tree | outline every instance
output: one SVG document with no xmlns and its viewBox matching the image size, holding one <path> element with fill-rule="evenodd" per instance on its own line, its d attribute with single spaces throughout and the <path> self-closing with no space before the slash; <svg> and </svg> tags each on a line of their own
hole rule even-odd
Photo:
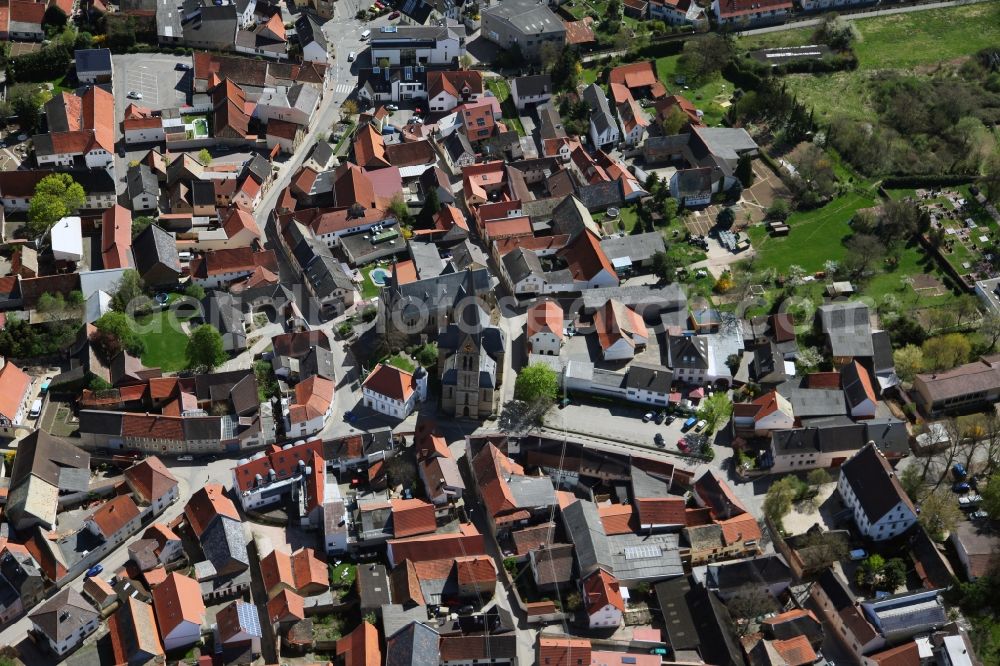
<svg viewBox="0 0 1000 666">
<path fill-rule="evenodd" d="M 941 542 L 945 539 L 963 517 L 953 494 L 950 489 L 942 487 L 921 500 L 919 521 L 933 540 Z"/>
<path fill-rule="evenodd" d="M 100 332 L 110 336 L 117 340 L 123 349 L 133 356 L 141 356 L 145 350 L 145 346 L 142 340 L 135 332 L 130 317 L 120 312 L 112 311 L 104 314 L 94 322 L 95 328 Z"/>
<path fill-rule="evenodd" d="M 718 426 L 723 425 L 729 420 L 733 410 L 733 403 L 725 392 L 719 391 L 704 399 L 698 410 L 698 414 L 699 418 L 706 421 L 705 433 L 710 433 L 714 432 Z"/>
<path fill-rule="evenodd" d="M 995 473 L 989 477 L 987 485 L 979 490 L 982 500 L 981 506 L 989 515 L 991 519 L 997 519 L 1000 515 L 1000 473 Z"/>
<path fill-rule="evenodd" d="M 681 68 L 687 75 L 699 80 L 706 80 L 720 71 L 728 62 L 732 54 L 733 47 L 731 41 L 725 36 L 716 33 L 712 33 L 699 39 L 691 39 L 685 42 L 679 63 Z"/>
<path fill-rule="evenodd" d="M 798 494 L 798 482 L 794 477 L 787 476 L 772 484 L 767 490 L 763 506 L 765 515 L 780 528 L 782 519 L 791 509 L 792 503 Z"/>
<path fill-rule="evenodd" d="M 834 563 L 844 559 L 848 554 L 849 549 L 846 539 L 840 534 L 815 530 L 811 530 L 804 535 L 797 546 L 796 551 L 802 559 L 804 568 L 809 571 L 823 571 Z"/>
<path fill-rule="evenodd" d="M 953 302 L 956 319 L 956 325 L 961 327 L 962 321 L 967 318 L 974 317 L 979 311 L 978 307 L 979 303 L 978 298 L 972 294 L 965 293 L 958 296 Z"/>
<path fill-rule="evenodd" d="M 881 577 L 881 586 L 885 591 L 893 592 L 897 589 L 905 584 L 907 567 L 904 561 L 898 558 L 893 558 L 888 561 L 883 569 Z"/>
<path fill-rule="evenodd" d="M 773 219 L 782 221 L 786 220 L 789 215 L 789 207 L 787 202 L 785 199 L 777 198 L 767 210 L 765 214 L 767 219 Z"/>
<path fill-rule="evenodd" d="M 661 124 L 664 136 L 670 136 L 680 134 L 688 122 L 688 115 L 678 106 L 673 104 L 668 111 Z"/>
<path fill-rule="evenodd" d="M 466 70 L 470 68 L 473 63 L 472 57 L 467 54 L 463 54 L 463 55 L 459 57 L 459 65 L 461 69 Z"/>
<path fill-rule="evenodd" d="M 885 254 L 885 247 L 880 239 L 874 235 L 855 233 L 844 243 L 849 253 L 845 260 L 845 268 L 854 279 L 859 279 L 871 271 L 874 264 L 882 259 Z"/>
<path fill-rule="evenodd" d="M 387 460 L 385 467 L 387 476 L 391 485 L 406 488 L 411 488 L 417 479 L 417 470 L 413 461 L 409 457 L 398 453 Z"/>
<path fill-rule="evenodd" d="M 980 334 L 989 341 L 989 351 L 994 351 L 1000 338 L 1000 315 L 990 311 L 984 315 L 980 322 L 978 329 Z"/>
<path fill-rule="evenodd" d="M 198 284 L 192 281 L 185 286 L 184 292 L 185 296 L 195 300 L 200 301 L 205 298 L 206 294 L 205 289 Z"/>
<path fill-rule="evenodd" d="M 47 176 L 38 182 L 34 194 L 29 203 L 27 228 L 29 235 L 36 238 L 42 235 L 60 219 L 77 212 L 85 203 L 85 194 L 83 188 L 68 173 L 55 173 Z"/>
<path fill-rule="evenodd" d="M 833 12 L 826 16 L 816 31 L 815 39 L 828 45 L 833 49 L 841 51 L 849 49 L 854 42 L 861 37 L 853 23 Z"/>
<path fill-rule="evenodd" d="M 810 471 L 807 475 L 807 482 L 814 490 L 818 490 L 819 487 L 832 481 L 831 477 L 827 470 L 822 468 L 817 468 Z"/>
<path fill-rule="evenodd" d="M 545 415 L 551 406 L 551 402 L 543 401 L 534 403 L 518 400 L 511 400 L 504 405 L 498 418 L 498 424 L 501 431 L 521 435 L 525 435 L 541 424 Z"/>
<path fill-rule="evenodd" d="M 717 224 L 724 229 L 730 229 L 735 222 L 736 217 L 734 209 L 728 206 L 722 209 L 717 216 Z"/>
<path fill-rule="evenodd" d="M 908 464 L 900 473 L 898 478 L 903 489 L 912 502 L 917 503 L 922 499 L 925 484 L 925 480 L 923 471 L 920 465 L 914 464 Z"/>
<path fill-rule="evenodd" d="M 676 271 L 680 266 L 680 262 L 666 253 L 658 251 L 653 255 L 652 265 L 653 273 L 659 278 L 668 283 L 673 283 L 676 279 Z"/>
<path fill-rule="evenodd" d="M 202 148 L 198 154 L 198 160 L 201 164 L 206 166 L 212 163 L 213 158 L 210 152 L 207 148 Z"/>
<path fill-rule="evenodd" d="M 565 606 L 568 611 L 574 612 L 580 609 L 582 602 L 580 593 L 574 590 L 566 594 L 565 599 Z"/>
<path fill-rule="evenodd" d="M 215 327 L 204 323 L 193 331 L 187 343 L 186 356 L 189 368 L 210 372 L 227 360 L 221 335 Z"/>
<path fill-rule="evenodd" d="M 389 210 L 402 225 L 408 222 L 410 217 L 409 208 L 401 194 L 397 192 L 392 198 L 389 205 Z"/>
<path fill-rule="evenodd" d="M 417 349 L 414 353 L 414 357 L 424 368 L 433 366 L 437 363 L 438 355 L 438 348 L 436 343 L 432 342 L 428 342 Z"/>
<path fill-rule="evenodd" d="M 16 115 L 22 130 L 26 133 L 34 133 L 38 128 L 41 118 L 41 107 L 51 95 L 47 91 L 43 92 L 37 86 L 25 84 L 17 84 L 8 88 L 7 102 L 9 103 L 11 115 Z"/>
<path fill-rule="evenodd" d="M 747 583 L 740 586 L 726 604 L 727 608 L 737 623 L 737 634 L 743 637 L 757 624 L 752 621 L 777 609 L 775 602 L 763 589 L 759 584 Z"/>
<path fill-rule="evenodd" d="M 856 572 L 856 583 L 861 587 L 872 591 L 878 584 L 885 566 L 885 559 L 880 555 L 876 554 L 872 554 L 861 563 Z"/>
<path fill-rule="evenodd" d="M 994 204 L 1000 203 L 1000 152 L 993 152 L 985 161 L 983 171 L 983 175 L 981 179 L 980 184 L 987 199 Z"/>
<path fill-rule="evenodd" d="M 558 377 L 555 371 L 547 365 L 542 363 L 535 363 L 525 368 L 519 372 L 515 381 L 515 387 L 514 396 L 516 400 L 532 403 L 546 402 L 550 404 L 558 397 Z"/>
<path fill-rule="evenodd" d="M 148 309 L 149 299 L 144 293 L 144 286 L 138 272 L 133 269 L 127 269 L 123 273 L 116 290 L 112 297 L 111 304 L 112 309 L 118 312 L 128 312 L 135 313 Z"/>
<path fill-rule="evenodd" d="M 937 372 L 950 369 L 966 362 L 971 351 L 971 345 L 967 337 L 958 332 L 927 339 L 923 344 L 922 349 L 924 360 L 924 364 L 927 370 Z"/>
<path fill-rule="evenodd" d="M 149 226 L 154 223 L 154 218 L 149 216 L 138 216 L 133 218 L 132 223 L 132 238 L 134 239 L 139 235 Z"/>
<path fill-rule="evenodd" d="M 755 176 L 752 164 L 752 158 L 749 153 L 743 153 L 739 158 L 735 174 L 744 188 L 748 188 L 753 184 Z"/>
<path fill-rule="evenodd" d="M 909 382 L 913 381 L 914 377 L 924 369 L 924 357 L 922 349 L 915 345 L 910 344 L 893 351 L 893 361 L 897 375 L 905 382 Z"/>
<path fill-rule="evenodd" d="M 819 366 L 823 359 L 822 353 L 815 347 L 806 347 L 799 350 L 796 356 L 795 363 L 796 367 L 800 372 L 805 374 L 813 370 Z"/>
<path fill-rule="evenodd" d="M 351 117 L 358 114 L 358 104 L 353 100 L 347 99 L 349 100 L 345 100 L 341 106 L 341 115 L 347 117 Z"/>
<path fill-rule="evenodd" d="M 663 201 L 663 212 L 664 224 L 670 224 L 676 217 L 678 209 L 678 203 L 676 199 L 670 198 Z M 667 188 L 665 186 L 660 188 L 662 192 L 668 192 Z"/>
<path fill-rule="evenodd" d="M 46 292 L 40 296 L 36 305 L 36 309 L 40 312 L 45 313 L 52 313 L 64 310 L 66 305 L 64 296 L 60 293 L 53 294 Z"/>
</svg>

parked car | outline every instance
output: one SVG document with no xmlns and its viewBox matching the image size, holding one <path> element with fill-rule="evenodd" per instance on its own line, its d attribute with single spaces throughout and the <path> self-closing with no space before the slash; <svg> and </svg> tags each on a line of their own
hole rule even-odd
<svg viewBox="0 0 1000 666">
<path fill-rule="evenodd" d="M 348 60 L 349 62 L 353 62 L 354 61 L 356 57 L 356 53 L 352 51 L 350 51 L 348 56 Z"/>
<path fill-rule="evenodd" d="M 953 485 L 953 491 L 956 493 L 965 493 L 969 491 L 971 486 L 966 482 L 958 482 Z"/>
<path fill-rule="evenodd" d="M 959 481 L 966 479 L 967 473 L 966 469 L 961 463 L 957 463 L 953 466 L 952 470 L 955 480 Z"/>
<path fill-rule="evenodd" d="M 87 570 L 86 575 L 88 577 L 94 577 L 100 575 L 103 571 L 103 567 L 101 564 L 97 564 Z"/>
<path fill-rule="evenodd" d="M 868 556 L 865 550 L 860 548 L 851 550 L 849 554 L 850 560 L 855 561 L 859 561 L 863 560 Z"/>
<path fill-rule="evenodd" d="M 676 419 L 677 417 L 671 414 L 670 414 L 666 416 L 665 423 L 668 425 L 672 424 Z"/>
<path fill-rule="evenodd" d="M 176 65 L 176 69 L 182 71 L 188 71 L 192 69 L 191 65 L 184 63 L 179 63 Z"/>
<path fill-rule="evenodd" d="M 386 104 L 384 108 L 389 111 L 392 112 L 398 111 L 398 106 L 394 104 Z"/>
<path fill-rule="evenodd" d="M 664 422 L 666 415 L 664 411 L 659 411 L 654 418 L 655 423 L 658 425 L 662 424 Z"/>
<path fill-rule="evenodd" d="M 979 520 L 983 520 L 988 519 L 989 515 L 986 511 L 982 509 L 977 510 L 969 513 L 968 516 L 969 519 L 974 521 Z"/>
<path fill-rule="evenodd" d="M 656 433 L 654 437 L 654 443 L 660 447 L 664 447 L 665 445 L 664 439 L 662 433 Z"/>
<path fill-rule="evenodd" d="M 707 424 L 706 420 L 702 419 L 697 422 L 694 428 L 695 433 L 700 433 L 706 428 Z"/>
<path fill-rule="evenodd" d="M 960 508 L 967 509 L 972 508 L 980 503 L 983 498 L 979 495 L 974 493 L 970 493 L 959 497 L 959 502 Z"/>
<path fill-rule="evenodd" d="M 400 17 L 400 12 L 398 11 L 393 11 L 393 12 L 389 14 L 389 20 L 394 20 Z"/>
<path fill-rule="evenodd" d="M 697 417 L 693 416 L 687 418 L 683 424 L 681 429 L 684 431 L 690 430 L 698 421 Z"/>
<path fill-rule="evenodd" d="M 652 412 L 648 412 L 643 415 L 642 420 L 645 423 L 647 423 L 654 419 L 654 413 Z"/>
<path fill-rule="evenodd" d="M 684 452 L 688 452 L 689 447 L 686 441 L 682 438 L 677 441 L 677 446 L 680 451 Z"/>
<path fill-rule="evenodd" d="M 142 100 L 143 96 L 141 92 L 135 91 L 130 91 L 126 94 L 128 98 L 138 100 Z"/>
</svg>

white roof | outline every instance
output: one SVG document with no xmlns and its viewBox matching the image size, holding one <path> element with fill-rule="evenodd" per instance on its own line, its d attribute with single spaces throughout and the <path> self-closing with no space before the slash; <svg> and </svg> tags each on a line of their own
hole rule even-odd
<svg viewBox="0 0 1000 666">
<path fill-rule="evenodd" d="M 51 239 L 52 249 L 57 258 L 83 258 L 83 242 L 80 217 L 73 216 L 60 219 L 51 229 Z"/>
</svg>

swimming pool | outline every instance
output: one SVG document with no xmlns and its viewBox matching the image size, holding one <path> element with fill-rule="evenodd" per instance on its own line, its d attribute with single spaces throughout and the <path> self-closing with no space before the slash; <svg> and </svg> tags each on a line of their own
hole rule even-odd
<svg viewBox="0 0 1000 666">
<path fill-rule="evenodd" d="M 381 287 L 385 286 L 386 281 L 390 274 L 386 269 L 379 267 L 372 270 L 369 275 L 370 279 L 376 286 Z"/>
</svg>

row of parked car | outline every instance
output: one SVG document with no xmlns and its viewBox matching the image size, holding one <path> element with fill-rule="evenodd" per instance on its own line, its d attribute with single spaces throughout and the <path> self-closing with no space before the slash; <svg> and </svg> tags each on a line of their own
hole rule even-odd
<svg viewBox="0 0 1000 666">
<path fill-rule="evenodd" d="M 989 516 L 986 511 L 978 508 L 982 498 L 978 491 L 978 480 L 975 475 L 969 475 L 964 465 L 957 463 L 952 467 L 952 474 L 955 480 L 952 490 L 959 495 L 958 500 L 959 506 L 962 510 L 969 511 L 968 516 L 969 520 L 986 520 Z"/>
</svg>

